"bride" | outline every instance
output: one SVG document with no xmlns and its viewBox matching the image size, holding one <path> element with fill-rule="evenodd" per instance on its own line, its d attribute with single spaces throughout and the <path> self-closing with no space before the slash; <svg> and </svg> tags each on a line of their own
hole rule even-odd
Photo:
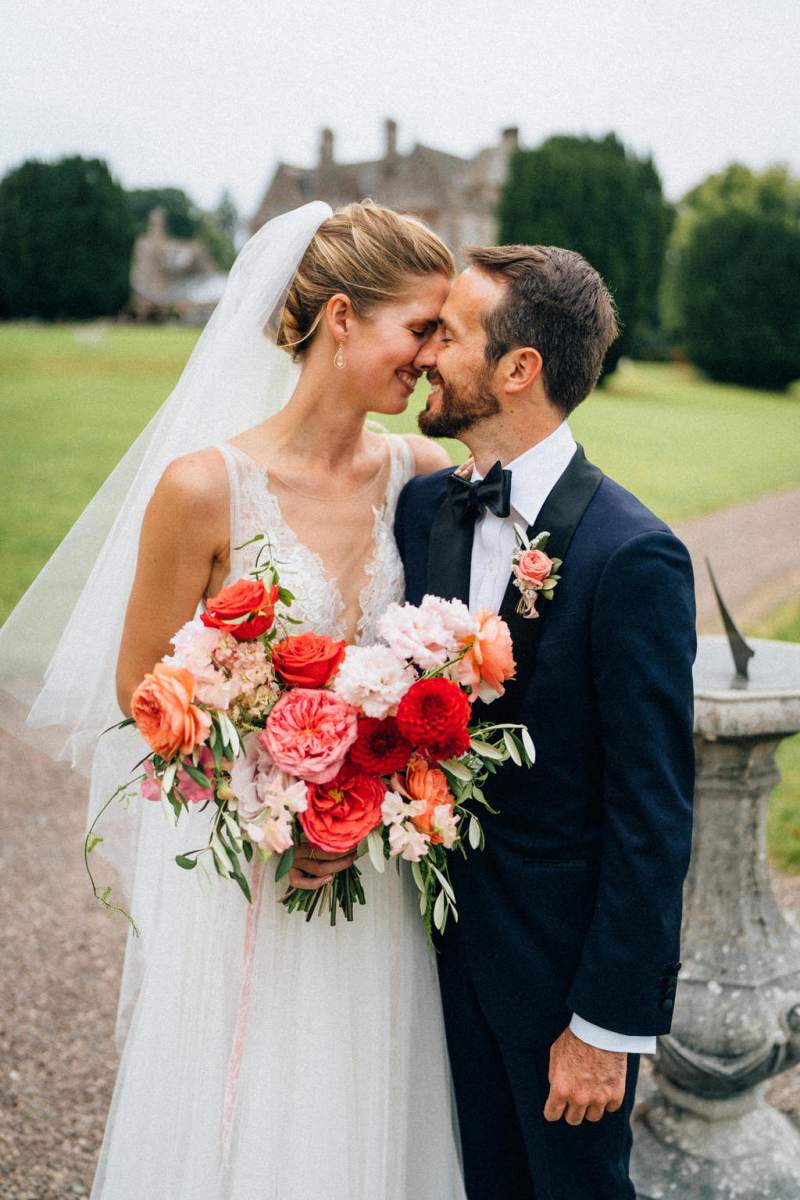
<svg viewBox="0 0 800 1200">
<path fill-rule="evenodd" d="M 384 435 L 368 427 L 366 414 L 403 412 L 418 376 L 413 361 L 437 319 L 454 269 L 449 251 L 423 224 L 365 201 L 336 213 L 317 202 L 270 222 L 246 245 L 231 274 L 228 288 L 170 399 L 113 474 L 8 622 L 0 641 L 5 719 L 35 743 L 92 771 L 90 817 L 145 751 L 130 729 L 94 741 L 102 728 L 128 710 L 131 694 L 202 600 L 251 569 L 257 548 L 244 544 L 265 533 L 303 628 L 350 641 L 371 642 L 382 610 L 403 594 L 403 574 L 391 531 L 397 497 L 408 477 L 448 465 L 442 450 L 418 436 Z M 128 941 L 119 1019 L 127 1033 L 92 1196 L 106 1200 L 459 1200 L 464 1197 L 436 975 L 407 873 L 363 871 L 366 900 L 351 922 L 304 921 L 277 903 L 285 888 L 266 868 L 252 908 L 232 885 L 175 868 L 174 855 L 189 846 L 207 818 L 192 811 L 171 831 L 159 807 L 137 799 L 101 831 L 144 936 Z M 289 883 L 317 889 L 343 861 L 298 856 Z M 48 643 L 36 600 L 57 585 L 65 606 Z M 19 636 L 35 631 L 38 657 L 22 662 Z"/>
</svg>

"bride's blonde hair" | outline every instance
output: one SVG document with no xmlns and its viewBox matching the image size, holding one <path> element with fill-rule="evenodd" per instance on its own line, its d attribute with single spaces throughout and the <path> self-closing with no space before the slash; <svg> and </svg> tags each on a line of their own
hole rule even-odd
<svg viewBox="0 0 800 1200">
<path fill-rule="evenodd" d="M 276 343 L 296 360 L 302 355 L 311 341 L 322 318 L 326 302 L 340 291 L 348 296 L 357 315 L 366 316 L 377 304 L 393 299 L 409 286 L 409 277 L 438 273 L 450 278 L 456 272 L 453 257 L 447 246 L 420 220 L 366 200 L 347 205 L 322 223 L 311 241 L 291 282 L 277 329 Z"/>
</svg>

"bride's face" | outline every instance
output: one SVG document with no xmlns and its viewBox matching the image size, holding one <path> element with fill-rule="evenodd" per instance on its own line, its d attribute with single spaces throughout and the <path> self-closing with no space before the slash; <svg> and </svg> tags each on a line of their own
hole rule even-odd
<svg viewBox="0 0 800 1200">
<path fill-rule="evenodd" d="M 348 390 L 362 400 L 367 411 L 391 414 L 404 411 L 421 373 L 414 363 L 420 349 L 436 327 L 439 312 L 449 292 L 450 280 L 439 274 L 410 277 L 408 288 L 401 294 L 376 306 L 367 317 L 353 319 L 344 349 Z"/>
</svg>

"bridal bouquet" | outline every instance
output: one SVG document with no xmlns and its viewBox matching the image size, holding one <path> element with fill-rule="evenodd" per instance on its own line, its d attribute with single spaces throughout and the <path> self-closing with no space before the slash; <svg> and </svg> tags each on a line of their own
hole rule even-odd
<svg viewBox="0 0 800 1200">
<path fill-rule="evenodd" d="M 251 901 L 244 863 L 275 858 L 278 881 L 290 871 L 300 841 L 343 855 L 357 845 L 379 872 L 393 859 L 407 860 L 420 895 L 420 910 L 428 936 L 458 913 L 448 869 L 448 853 L 483 847 L 483 832 L 475 808 L 489 808 L 480 785 L 506 759 L 531 766 L 535 749 L 525 726 L 471 723 L 471 703 L 495 699 L 515 672 L 509 629 L 497 614 L 483 609 L 473 616 L 464 604 L 427 595 L 419 606 L 393 604 L 379 620 L 380 643 L 370 646 L 351 645 L 312 633 L 291 633 L 293 595 L 281 585 L 276 566 L 269 560 L 209 600 L 200 616 L 184 625 L 171 640 L 175 652 L 154 667 L 132 696 L 132 717 L 113 728 L 135 724 L 150 748 L 136 782 L 144 798 L 160 803 L 175 826 L 188 806 L 209 807 L 208 841 L 175 857 L 179 867 L 190 871 L 206 856 L 220 876 L 234 881 Z M 332 925 L 340 908 L 349 921 L 364 896 L 359 868 L 355 864 L 316 891 L 291 888 L 282 901 L 290 911 L 329 912 Z M 102 839 L 95 833 L 96 819 L 86 838 L 85 857 L 95 894 L 109 908 L 108 889 L 99 893 L 89 867 L 89 854 Z"/>
</svg>

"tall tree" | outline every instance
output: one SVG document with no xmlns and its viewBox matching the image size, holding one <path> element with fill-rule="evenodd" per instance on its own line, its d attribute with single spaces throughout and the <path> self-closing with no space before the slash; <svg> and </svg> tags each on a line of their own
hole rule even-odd
<svg viewBox="0 0 800 1200">
<path fill-rule="evenodd" d="M 137 233 L 141 234 L 146 231 L 150 212 L 155 208 L 162 208 L 166 216 L 166 231 L 172 237 L 190 239 L 198 235 L 200 224 L 200 214 L 197 207 L 185 191 L 176 187 L 167 186 L 150 188 L 129 190 L 127 194 L 137 227 Z"/>
<path fill-rule="evenodd" d="M 114 179 L 104 161 L 75 156 L 51 163 L 29 160 L 7 174 L 0 183 L 0 313 L 1 317 L 84 318 L 116 314 L 128 300 L 130 268 L 135 231 L 125 191 Z"/>
<path fill-rule="evenodd" d="M 665 320 L 692 362 L 717 380 L 781 390 L 800 376 L 800 181 L 793 179 L 784 167 L 774 167 L 758 174 L 737 163 L 710 177 L 688 193 L 681 203 L 671 244 L 663 297 Z"/>
<path fill-rule="evenodd" d="M 623 353 L 636 356 L 649 348 L 658 337 L 658 295 L 673 211 L 665 199 L 659 175 L 650 157 L 638 158 L 611 133 L 602 138 L 559 136 L 548 139 L 537 149 L 516 151 L 499 207 L 500 242 L 559 245 L 578 251 L 599 271 L 613 293 L 620 316 L 621 334 L 607 354 L 605 374 L 612 372 Z"/>
</svg>

